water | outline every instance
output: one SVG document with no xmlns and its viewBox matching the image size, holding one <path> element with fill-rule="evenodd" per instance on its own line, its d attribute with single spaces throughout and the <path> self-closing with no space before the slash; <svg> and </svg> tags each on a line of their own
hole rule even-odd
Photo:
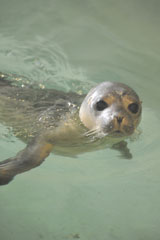
<svg viewBox="0 0 160 240">
<path fill-rule="evenodd" d="M 74 239 L 91 240 L 160 240 L 160 203 L 160 164 L 159 160 L 160 154 L 160 145 L 159 122 L 160 117 L 159 106 L 160 97 L 159 93 L 160 85 L 160 50 L 159 46 L 160 40 L 159 26 L 160 22 L 160 2 L 156 0 L 152 1 L 124 0 L 119 1 L 103 0 L 99 1 L 89 0 L 83 2 L 79 0 L 63 0 L 29 1 L 19 0 L 7 1 L 1 0 L 0 17 L 0 72 L 16 74 L 21 76 L 21 82 L 38 83 L 41 87 L 46 86 L 66 91 L 73 90 L 77 92 L 82 92 L 86 91 L 95 84 L 106 80 L 123 82 L 134 88 L 139 94 L 143 102 L 143 115 L 140 127 L 142 133 L 136 141 L 129 141 L 129 147 L 134 157 L 131 161 L 120 158 L 117 152 L 107 149 L 81 155 L 75 159 L 52 155 L 38 168 L 20 175 L 9 185 L 0 188 L 0 236 L 2 240 L 39 239 L 69 240 Z M 0 125 L 0 144 L 1 160 L 14 155 L 26 145 L 14 137 L 5 126 Z"/>
</svg>

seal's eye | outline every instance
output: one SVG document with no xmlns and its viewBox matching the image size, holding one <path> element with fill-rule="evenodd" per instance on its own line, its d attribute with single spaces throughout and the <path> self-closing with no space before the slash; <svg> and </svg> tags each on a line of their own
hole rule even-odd
<svg viewBox="0 0 160 240">
<path fill-rule="evenodd" d="M 105 101 L 101 100 L 100 101 L 96 103 L 96 110 L 99 111 L 103 111 L 106 107 L 107 109 L 108 105 Z"/>
<path fill-rule="evenodd" d="M 139 109 L 139 105 L 136 103 L 132 103 L 128 105 L 128 108 L 130 112 L 136 114 L 137 113 Z"/>
</svg>

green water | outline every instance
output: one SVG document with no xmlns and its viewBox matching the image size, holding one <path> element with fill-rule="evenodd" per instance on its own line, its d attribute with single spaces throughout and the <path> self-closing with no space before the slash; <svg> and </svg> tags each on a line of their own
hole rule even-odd
<svg viewBox="0 0 160 240">
<path fill-rule="evenodd" d="M 35 240 L 39 239 L 54 240 L 71 240 L 75 239 L 88 240 L 160 240 L 160 129 L 159 125 L 160 117 L 159 105 L 160 99 L 160 33 L 159 29 L 160 23 L 160 1 L 156 0 L 151 1 L 147 0 L 85 0 L 38 0 L 0 0 L 0 72 L 22 75 L 22 81 L 35 82 L 42 85 L 66 91 L 73 90 L 77 92 L 86 91 L 95 84 L 106 80 L 123 82 L 134 88 L 139 94 L 143 102 L 143 115 L 140 127 L 142 133 L 138 139 L 128 144 L 133 156 L 132 160 L 121 159 L 118 153 L 110 149 L 101 150 L 96 152 L 84 154 L 75 159 L 52 155 L 38 168 L 20 175 L 8 185 L 0 188 L 0 240 Z M 10 131 L 4 126 L 0 125 L 0 160 L 13 156 L 24 147 L 24 143 L 14 137 Z"/>
</svg>

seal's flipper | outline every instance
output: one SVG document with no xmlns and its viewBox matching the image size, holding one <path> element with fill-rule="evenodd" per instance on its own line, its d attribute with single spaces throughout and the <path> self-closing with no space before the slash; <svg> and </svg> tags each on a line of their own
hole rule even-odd
<svg viewBox="0 0 160 240">
<path fill-rule="evenodd" d="M 126 159 L 132 159 L 132 154 L 130 152 L 129 148 L 127 146 L 127 142 L 123 141 L 122 141 L 120 142 L 119 142 L 113 145 L 112 148 L 113 149 L 119 151 L 121 153 L 121 157 L 125 158 Z"/>
<path fill-rule="evenodd" d="M 4 185 L 9 183 L 14 177 L 16 175 L 29 170 L 36 167 L 40 165 L 50 153 L 53 149 L 53 145 L 49 142 L 48 141 L 36 138 L 36 139 L 29 144 L 25 149 L 21 151 L 14 157 L 0 162 L 0 185 Z"/>
</svg>

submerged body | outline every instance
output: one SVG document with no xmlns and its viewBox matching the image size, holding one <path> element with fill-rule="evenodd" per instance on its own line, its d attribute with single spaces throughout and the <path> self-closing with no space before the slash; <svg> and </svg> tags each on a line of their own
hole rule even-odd
<svg viewBox="0 0 160 240">
<path fill-rule="evenodd" d="M 95 150 L 105 146 L 107 137 L 111 138 L 110 145 L 116 149 L 119 148 L 123 155 L 131 156 L 126 146 L 122 140 L 123 138 L 132 134 L 139 123 L 141 114 L 141 103 L 136 93 L 130 88 L 124 84 L 105 82 L 92 89 L 86 96 L 79 95 L 75 93 L 65 93 L 60 91 L 49 89 L 38 89 L 31 87 L 19 87 L 15 86 L 2 75 L 0 78 L 0 121 L 7 126 L 12 127 L 14 134 L 28 144 L 26 148 L 17 154 L 15 158 L 10 158 L 0 163 L 0 185 L 7 184 L 17 174 L 28 170 L 41 164 L 51 151 L 63 155 L 74 156 L 82 152 Z M 118 141 L 121 144 L 115 145 Z"/>
<path fill-rule="evenodd" d="M 52 89 L 35 89 L 31 87 L 18 87 L 8 83 L 4 78 L 0 80 L 0 121 L 7 126 L 12 126 L 14 133 L 17 137 L 21 138 L 27 142 L 31 138 L 36 136 L 39 131 L 43 131 L 51 129 L 58 127 L 60 122 L 65 121 L 67 117 L 67 113 L 71 114 L 76 111 L 83 99 L 83 97 L 75 93 L 66 93 Z M 5 86 L 5 81 L 7 82 Z"/>
</svg>

